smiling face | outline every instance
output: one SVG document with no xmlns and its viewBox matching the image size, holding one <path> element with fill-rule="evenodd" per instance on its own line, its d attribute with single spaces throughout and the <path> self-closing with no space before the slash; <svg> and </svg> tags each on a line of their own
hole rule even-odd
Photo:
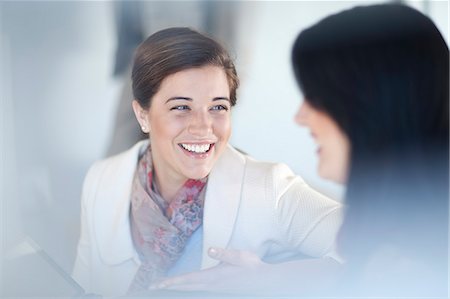
<svg viewBox="0 0 450 299">
<path fill-rule="evenodd" d="M 329 115 L 313 107 L 305 100 L 300 107 L 295 117 L 296 121 L 299 125 L 309 127 L 311 134 L 318 146 L 317 153 L 319 157 L 319 161 L 318 172 L 320 176 L 338 183 L 345 183 L 347 179 L 350 148 L 350 144 L 348 138 Z"/>
<path fill-rule="evenodd" d="M 158 91 L 151 100 L 151 104 L 148 110 L 143 109 L 135 100 L 133 106 L 138 120 L 141 126 L 149 129 L 153 161 L 157 179 L 161 187 L 170 185 L 179 187 L 188 179 L 200 179 L 206 177 L 225 148 L 231 133 L 231 115 L 230 92 L 226 74 L 222 68 L 210 65 L 184 70 L 168 76 L 163 80 Z"/>
</svg>

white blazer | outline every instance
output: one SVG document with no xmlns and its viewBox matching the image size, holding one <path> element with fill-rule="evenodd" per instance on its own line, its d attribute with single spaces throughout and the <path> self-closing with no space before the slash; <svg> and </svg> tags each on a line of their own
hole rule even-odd
<svg viewBox="0 0 450 299">
<path fill-rule="evenodd" d="M 298 176 L 294 175 L 286 165 L 260 162 L 240 153 L 228 145 L 209 175 L 205 198 L 203 222 L 203 232 L 202 269 L 217 265 L 217 261 L 208 257 L 207 250 L 212 246 L 252 251 L 265 260 L 280 261 L 299 255 L 322 257 L 332 253 L 334 241 L 342 219 L 342 209 L 340 204 L 324 196 L 312 189 Z M 134 248 L 130 231 L 130 221 L 129 217 L 131 186 L 139 155 L 147 146 L 147 141 L 141 141 L 130 149 L 120 154 L 95 163 L 88 172 L 83 187 L 81 217 L 81 234 L 74 269 L 74 278 L 84 287 L 86 291 L 107 296 L 124 295 L 140 264 L 138 255 Z"/>
</svg>

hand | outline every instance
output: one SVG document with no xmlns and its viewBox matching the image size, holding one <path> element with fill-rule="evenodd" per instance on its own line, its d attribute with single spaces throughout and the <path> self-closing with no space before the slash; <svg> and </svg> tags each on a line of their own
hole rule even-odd
<svg viewBox="0 0 450 299">
<path fill-rule="evenodd" d="M 182 291 L 203 291 L 225 293 L 253 294 L 260 293 L 260 287 L 267 264 L 263 262 L 257 255 L 251 252 L 219 248 L 210 248 L 207 253 L 210 257 L 222 262 L 219 265 L 211 268 L 178 276 L 168 278 L 161 280 L 150 287 L 150 289 L 162 289 Z"/>
<path fill-rule="evenodd" d="M 252 252 L 239 250 L 218 248 L 214 247 L 210 247 L 208 251 L 208 255 L 212 258 L 218 260 L 223 263 L 236 266 L 238 267 L 257 268 L 265 264 L 261 260 L 257 255 Z"/>
</svg>

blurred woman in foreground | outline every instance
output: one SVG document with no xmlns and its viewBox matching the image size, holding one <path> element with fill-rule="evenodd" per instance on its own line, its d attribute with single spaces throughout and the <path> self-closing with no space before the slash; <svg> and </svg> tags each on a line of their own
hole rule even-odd
<svg viewBox="0 0 450 299">
<path fill-rule="evenodd" d="M 447 292 L 449 140 L 449 54 L 447 45 L 436 27 L 430 19 L 412 8 L 400 5 L 379 5 L 367 7 L 358 7 L 329 17 L 301 33 L 294 44 L 293 61 L 295 74 L 304 96 L 305 100 L 296 117 L 298 123 L 308 127 L 319 147 L 319 173 L 324 177 L 347 185 L 346 198 L 347 211 L 339 237 L 340 252 L 348 262 L 347 285 L 352 292 L 373 295 L 391 295 L 440 296 Z"/>
</svg>

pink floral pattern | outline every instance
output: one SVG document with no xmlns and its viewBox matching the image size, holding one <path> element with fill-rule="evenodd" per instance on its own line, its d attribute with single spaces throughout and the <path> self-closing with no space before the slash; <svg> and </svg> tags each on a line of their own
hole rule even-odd
<svg viewBox="0 0 450 299">
<path fill-rule="evenodd" d="M 161 196 L 154 182 L 154 175 L 152 167 L 151 150 L 150 145 L 139 160 L 132 186 L 131 201 L 131 231 L 134 244 L 142 262 L 128 290 L 128 295 L 146 290 L 153 280 L 164 275 L 167 270 L 175 263 L 182 254 L 185 246 L 190 237 L 202 224 L 203 213 L 204 193 L 207 178 L 200 180 L 187 180 L 177 193 L 174 199 L 168 204 Z"/>
</svg>

